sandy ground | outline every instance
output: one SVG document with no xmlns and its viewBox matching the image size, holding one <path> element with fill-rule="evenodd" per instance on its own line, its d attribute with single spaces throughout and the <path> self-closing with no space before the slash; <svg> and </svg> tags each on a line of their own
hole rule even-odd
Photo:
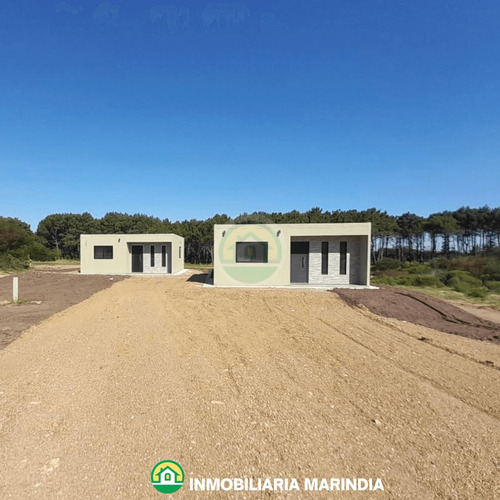
<svg viewBox="0 0 500 500">
<path fill-rule="evenodd" d="M 77 266 L 38 266 L 37 271 L 2 276 L 0 280 L 0 350 L 19 336 L 22 331 L 36 324 L 54 314 L 82 301 L 97 292 L 125 278 L 120 276 L 99 276 L 79 275 Z M 19 297 L 23 301 L 17 305 L 12 303 L 12 277 L 18 277 Z"/>
<path fill-rule="evenodd" d="M 460 301 L 449 301 L 453 304 L 462 309 L 483 319 L 500 324 L 500 311 L 492 306 L 471 304 L 466 302 Z"/>
<path fill-rule="evenodd" d="M 349 306 L 332 293 L 319 291 L 218 289 L 202 287 L 197 276 L 170 278 L 133 278 L 122 281 L 32 327 L 0 353 L 0 498 L 160 498 L 149 479 L 152 467 L 160 460 L 173 459 L 182 465 L 187 477 L 296 477 L 300 482 L 307 477 L 381 477 L 386 491 L 374 493 L 345 492 L 340 498 L 469 499 L 500 498 L 500 346 L 487 342 L 480 342 L 383 317 Z M 190 492 L 187 483 L 172 498 L 269 498 L 270 494 L 250 492 L 208 493 Z M 329 498 L 330 492 L 277 493 L 276 498 Z"/>
<path fill-rule="evenodd" d="M 500 344 L 500 323 L 484 317 L 484 307 L 471 305 L 466 309 L 448 301 L 441 300 L 424 294 L 419 291 L 387 286 L 382 286 L 377 290 L 334 289 L 334 292 L 350 305 L 365 308 L 378 315 L 398 319 L 452 334 L 483 341 L 487 341 Z M 492 317 L 495 311 L 491 310 Z"/>
</svg>

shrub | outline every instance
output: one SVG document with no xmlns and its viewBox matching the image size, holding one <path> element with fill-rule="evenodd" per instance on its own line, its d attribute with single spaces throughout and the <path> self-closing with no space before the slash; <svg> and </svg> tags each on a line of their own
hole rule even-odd
<svg viewBox="0 0 500 500">
<path fill-rule="evenodd" d="M 468 271 L 458 270 L 454 270 L 447 273 L 445 277 L 446 283 L 449 286 L 454 287 L 462 285 L 477 286 L 481 286 L 482 284 L 481 280 L 471 275 Z"/>
<path fill-rule="evenodd" d="M 35 242 L 30 245 L 28 249 L 30 258 L 37 261 L 53 261 L 57 259 L 57 254 L 55 250 L 49 249 L 40 243 L 39 242 Z"/>
<path fill-rule="evenodd" d="M 492 292 L 500 294 L 500 281 L 486 281 L 485 284 L 486 288 Z"/>
<path fill-rule="evenodd" d="M 483 266 L 482 271 L 480 278 L 484 281 L 496 281 L 500 282 L 500 259 L 492 259 Z"/>
<path fill-rule="evenodd" d="M 412 262 L 410 263 L 408 262 L 404 264 L 403 269 L 409 273 L 409 274 L 416 275 L 429 274 L 431 273 L 431 269 L 429 264 L 418 263 L 416 262 Z"/>
<path fill-rule="evenodd" d="M 377 271 L 394 270 L 396 270 L 400 268 L 400 263 L 397 259 L 387 258 L 382 258 L 381 260 L 374 264 L 373 269 Z"/>
<path fill-rule="evenodd" d="M 449 269 L 448 268 L 449 260 L 443 257 L 438 257 L 433 259 L 432 259 L 429 264 L 432 269 L 441 270 Z"/>
<path fill-rule="evenodd" d="M 460 292 L 472 297 L 485 297 L 488 292 L 487 288 L 483 286 L 481 280 L 471 275 L 469 272 L 460 270 L 449 271 L 445 277 L 446 285 L 452 288 L 456 291 Z"/>
<path fill-rule="evenodd" d="M 29 266 L 29 261 L 26 257 L 13 255 L 12 253 L 2 253 L 0 256 L 0 269 L 8 271 L 27 269 Z"/>
<path fill-rule="evenodd" d="M 438 277 L 431 275 L 416 275 L 418 276 L 414 276 L 414 280 L 415 286 L 430 287 L 438 287 L 442 286 L 442 284 Z"/>
<path fill-rule="evenodd" d="M 484 288 L 485 287 L 481 287 L 479 288 L 472 288 L 465 292 L 467 296 L 479 298 L 485 298 L 488 293 L 488 289 Z"/>
<path fill-rule="evenodd" d="M 380 275 L 382 276 L 377 276 L 372 279 L 372 283 L 374 284 L 385 285 L 393 286 L 397 284 L 397 278 L 392 276 L 384 275 Z"/>
<path fill-rule="evenodd" d="M 438 278 L 434 276 L 430 275 L 415 275 L 393 276 L 381 275 L 383 276 L 376 277 L 372 282 L 376 284 L 395 286 L 395 285 L 404 286 L 429 287 L 439 287 L 443 285 Z"/>
</svg>

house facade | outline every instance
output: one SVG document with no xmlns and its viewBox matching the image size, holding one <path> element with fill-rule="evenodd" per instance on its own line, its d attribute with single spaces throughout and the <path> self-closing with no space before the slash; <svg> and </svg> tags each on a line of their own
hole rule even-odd
<svg viewBox="0 0 500 500">
<path fill-rule="evenodd" d="M 171 234 L 82 234 L 80 238 L 80 274 L 108 274 L 117 275 L 140 274 L 154 274 L 159 275 L 180 273 L 184 268 L 184 239 L 177 235 Z"/>
<path fill-rule="evenodd" d="M 227 224 L 214 226 L 214 286 L 278 286 L 297 285 L 336 286 L 353 285 L 370 286 L 370 257 L 371 223 L 341 223 L 337 224 Z"/>
</svg>

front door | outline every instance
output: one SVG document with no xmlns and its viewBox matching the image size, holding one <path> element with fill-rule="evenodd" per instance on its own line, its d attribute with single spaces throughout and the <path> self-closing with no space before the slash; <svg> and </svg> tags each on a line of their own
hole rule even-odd
<svg viewBox="0 0 500 500">
<path fill-rule="evenodd" d="M 132 272 L 136 272 L 141 273 L 143 272 L 143 246 L 141 245 L 142 246 L 133 245 L 132 248 Z"/>
<path fill-rule="evenodd" d="M 309 255 L 309 242 L 295 242 L 291 241 L 291 283 L 308 283 L 308 267 Z"/>
</svg>

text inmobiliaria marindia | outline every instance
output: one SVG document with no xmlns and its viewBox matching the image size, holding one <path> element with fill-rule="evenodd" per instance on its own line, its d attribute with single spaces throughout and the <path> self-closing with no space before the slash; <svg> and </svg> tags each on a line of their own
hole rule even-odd
<svg viewBox="0 0 500 500">
<path fill-rule="evenodd" d="M 381 478 L 305 478 L 301 484 L 296 478 L 190 478 L 190 490 L 195 491 L 303 491 L 385 491 Z"/>
</svg>

